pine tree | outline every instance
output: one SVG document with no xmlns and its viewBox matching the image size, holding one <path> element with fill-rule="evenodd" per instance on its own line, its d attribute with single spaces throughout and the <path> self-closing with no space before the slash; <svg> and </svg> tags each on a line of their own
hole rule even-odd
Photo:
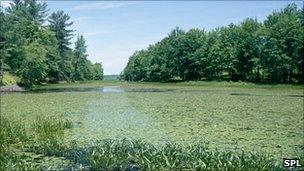
<svg viewBox="0 0 304 171">
<path fill-rule="evenodd" d="M 50 17 L 49 18 L 50 27 L 53 32 L 54 30 L 58 43 L 58 50 L 60 58 L 59 62 L 58 60 L 60 73 L 57 79 L 58 80 L 69 80 L 72 78 L 73 64 L 73 58 L 71 54 L 71 48 L 68 46 L 71 44 L 70 41 L 73 35 L 73 30 L 67 28 L 69 27 L 74 23 L 70 21 L 70 17 L 62 11 L 58 11 L 53 13 L 52 13 Z"/>
</svg>

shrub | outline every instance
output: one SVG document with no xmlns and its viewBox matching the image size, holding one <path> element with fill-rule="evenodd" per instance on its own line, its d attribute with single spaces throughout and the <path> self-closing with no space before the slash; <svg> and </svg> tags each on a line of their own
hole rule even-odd
<svg viewBox="0 0 304 171">
<path fill-rule="evenodd" d="M 18 77 L 14 75 L 7 72 L 4 72 L 3 77 L 2 84 L 5 86 L 10 85 L 14 85 L 19 84 L 21 79 Z"/>
</svg>

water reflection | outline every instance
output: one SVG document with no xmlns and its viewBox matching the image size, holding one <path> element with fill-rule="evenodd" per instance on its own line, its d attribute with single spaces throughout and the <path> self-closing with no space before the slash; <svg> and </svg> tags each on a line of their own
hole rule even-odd
<svg viewBox="0 0 304 171">
<path fill-rule="evenodd" d="M 74 87 L 66 88 L 56 88 L 38 89 L 34 90 L 25 92 L 26 93 L 48 93 L 65 92 L 95 92 L 110 93 L 114 93 L 133 92 L 164 92 L 175 91 L 175 89 L 167 89 L 149 88 L 128 88 L 117 86 L 106 86 L 102 87 L 84 88 L 78 87 L 72 88 Z"/>
<path fill-rule="evenodd" d="M 79 87 L 59 88 L 46 88 L 38 89 L 22 92 L 9 92 L 12 93 L 49 93 L 70 92 L 86 92 L 107 93 L 116 93 L 135 92 L 142 93 L 159 93 L 172 92 L 191 93 L 195 92 L 200 93 L 205 93 L 216 92 L 216 90 L 196 89 L 184 89 L 154 88 L 133 88 L 117 86 L 106 86 L 102 87 Z M 303 98 L 304 96 L 304 95 L 292 94 L 259 94 L 243 92 L 233 92 L 228 94 L 235 96 L 282 96 L 299 98 Z"/>
<path fill-rule="evenodd" d="M 119 93 L 124 92 L 124 88 L 123 90 L 120 86 L 106 86 L 102 88 L 101 87 L 101 91 L 104 93 L 113 93 L 111 92 L 115 93 Z"/>
</svg>

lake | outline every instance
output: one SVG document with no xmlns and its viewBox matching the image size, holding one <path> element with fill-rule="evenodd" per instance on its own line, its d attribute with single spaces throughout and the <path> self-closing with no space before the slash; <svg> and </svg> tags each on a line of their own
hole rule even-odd
<svg viewBox="0 0 304 171">
<path fill-rule="evenodd" d="M 292 156 L 303 147 L 303 89 L 298 86 L 276 86 L 230 83 L 168 83 L 164 84 L 156 83 L 99 82 L 65 85 L 58 84 L 42 86 L 30 91 L 22 93 L 5 93 L 2 97 L 2 112 L 8 117 L 19 120 L 29 125 L 32 119 L 38 115 L 55 115 L 70 118 L 73 123 L 73 128 L 65 131 L 65 141 L 75 140 L 82 143 L 88 143 L 94 140 L 103 139 L 119 139 L 123 138 L 140 139 L 159 145 L 169 142 L 184 144 L 196 141 L 204 141 L 213 148 L 251 151 L 252 150 L 265 152 L 278 158 Z"/>
</svg>

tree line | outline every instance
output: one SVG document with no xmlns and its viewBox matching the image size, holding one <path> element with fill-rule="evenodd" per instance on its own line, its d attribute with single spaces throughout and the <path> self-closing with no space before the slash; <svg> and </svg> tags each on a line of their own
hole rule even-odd
<svg viewBox="0 0 304 171">
<path fill-rule="evenodd" d="M 259 22 L 253 18 L 248 18 L 237 24 L 232 23 L 225 27 L 220 27 L 210 31 L 198 29 L 192 29 L 185 31 L 177 27 L 169 33 L 169 35 L 160 41 L 144 50 L 136 51 L 130 58 L 120 77 L 121 79 L 131 81 L 153 81 L 192 80 L 223 80 L 240 81 L 259 82 L 280 83 L 303 82 L 304 60 L 304 14 L 303 9 L 299 9 L 295 4 L 290 4 L 284 8 L 270 14 L 264 22 Z"/>
<path fill-rule="evenodd" d="M 73 81 L 84 80 L 103 80 L 103 69 L 101 63 L 94 64 L 87 59 L 87 48 L 84 37 L 79 34 L 73 48 L 71 48 L 71 40 L 74 36 L 74 30 L 70 29 L 72 22 L 69 15 L 60 10 L 49 15 L 46 3 L 42 1 L 30 0 L 13 0 L 8 8 L 0 7 L 0 57 L 1 63 L 5 72 L 18 76 L 21 80 L 21 84 L 28 85 L 39 84 L 43 82 Z"/>
</svg>

